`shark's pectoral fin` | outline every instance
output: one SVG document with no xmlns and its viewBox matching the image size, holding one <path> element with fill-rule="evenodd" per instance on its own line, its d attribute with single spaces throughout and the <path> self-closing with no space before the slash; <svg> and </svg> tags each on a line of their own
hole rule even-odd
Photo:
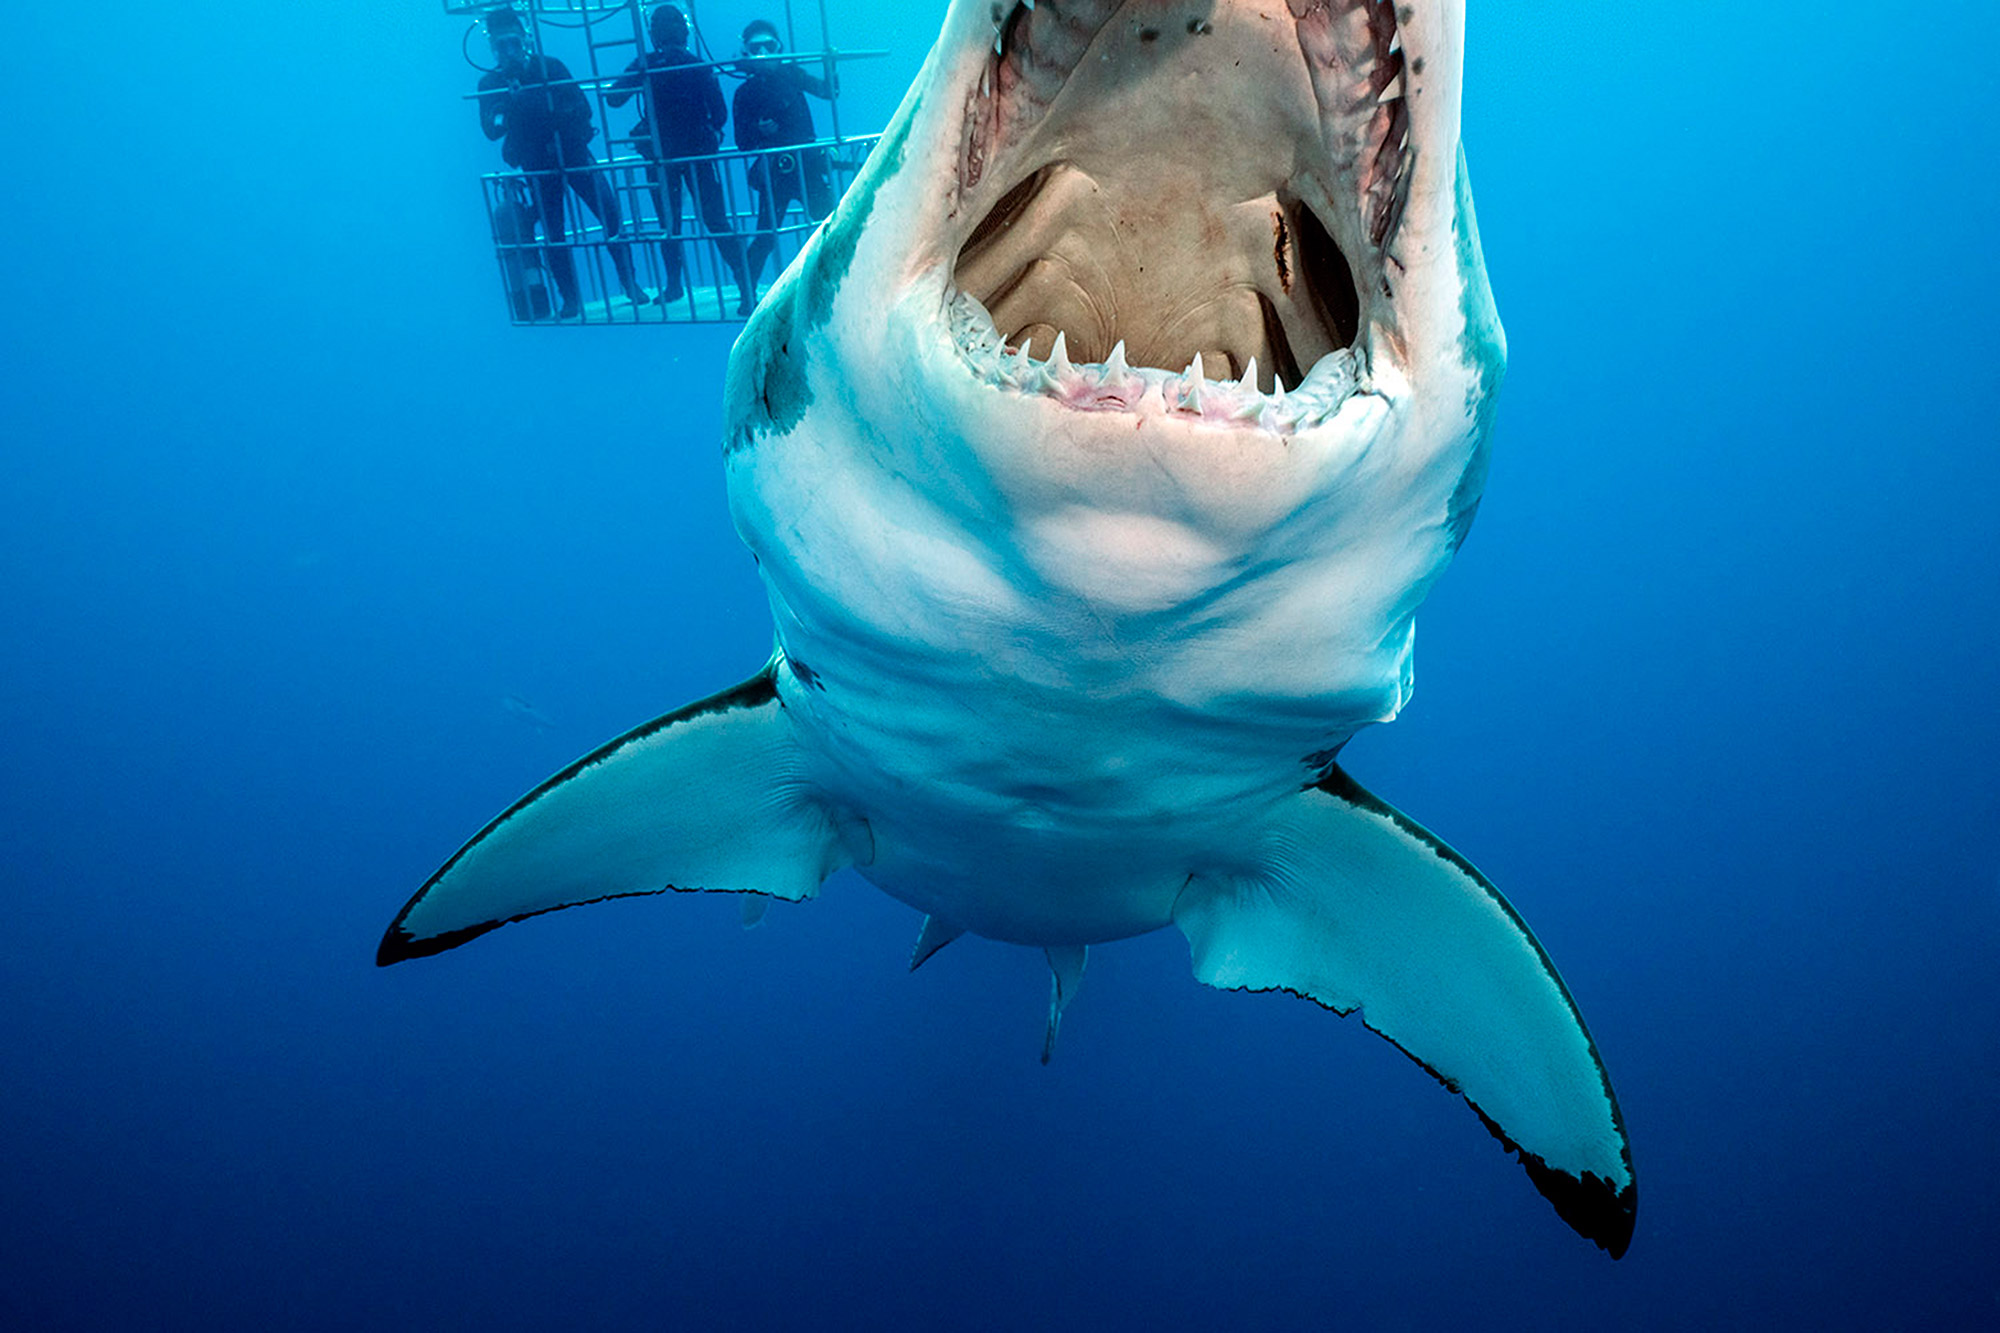
<svg viewBox="0 0 2000 1333">
<path fill-rule="evenodd" d="M 1567 989 L 1530 931 L 1491 883 L 1441 841 L 1335 769 L 1288 804 L 1265 831 L 1269 850 L 1258 874 L 1192 878 L 1175 906 L 1175 920 L 1190 941 L 1196 977 L 1218 988 L 1291 991 L 1343 1014 L 1354 1012 L 1470 1102 L 1490 1131 L 1519 1156 L 1534 1183 L 1572 1227 L 1617 1258 L 1628 1245 L 1635 1221 L 1635 1184 L 1622 1118 L 1598 1054 Z"/>
<path fill-rule="evenodd" d="M 513 805 L 457 852 L 406 905 L 385 934 L 376 959 L 382 965 L 441 952 L 509 922 L 586 902 L 675 890 L 737 891 L 795 900 L 812 897 L 825 876 L 849 862 L 848 836 L 804 780 L 792 731 L 768 668 L 744 684 L 643 725 L 571 765 Z"/>
</svg>

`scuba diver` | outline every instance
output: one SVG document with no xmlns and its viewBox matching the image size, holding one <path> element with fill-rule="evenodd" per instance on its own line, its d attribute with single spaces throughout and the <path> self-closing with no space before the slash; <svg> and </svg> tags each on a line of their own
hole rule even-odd
<svg viewBox="0 0 2000 1333">
<path fill-rule="evenodd" d="M 655 298 L 662 304 L 682 298 L 684 261 L 678 237 L 684 189 L 691 184 L 700 216 L 738 289 L 737 315 L 747 317 L 754 307 L 755 294 L 741 239 L 732 230 L 716 161 L 706 159 L 718 151 L 727 114 L 717 75 L 689 49 L 689 22 L 673 4 L 659 4 L 649 14 L 649 30 L 654 49 L 633 61 L 605 95 L 606 103 L 617 108 L 644 89 L 646 115 L 631 131 L 647 161 L 647 177 L 666 236 L 660 243 L 668 283 Z"/>
<path fill-rule="evenodd" d="M 744 150 L 787 149 L 765 152 L 751 162 L 748 174 L 758 205 L 758 231 L 748 250 L 752 279 L 760 278 L 765 264 L 777 245 L 777 227 L 794 203 L 802 203 L 812 222 L 822 221 L 834 206 L 828 155 L 823 148 L 808 146 L 817 138 L 805 93 L 829 100 L 838 93 L 837 80 L 811 76 L 797 62 L 772 59 L 784 51 L 776 25 L 761 17 L 745 25 L 742 37 L 746 82 L 735 92 L 732 105 L 737 147 Z"/>
<path fill-rule="evenodd" d="M 531 185 L 544 243 L 545 260 L 561 299 L 560 319 L 573 319 L 582 313 L 574 258 L 567 241 L 564 217 L 565 186 L 602 222 L 613 263 L 627 298 L 638 304 L 648 299 L 635 277 L 629 243 L 618 239 L 623 223 L 615 192 L 599 172 L 587 142 L 594 133 L 588 103 L 561 60 L 533 53 L 519 15 L 509 8 L 488 13 L 484 27 L 498 66 L 478 81 L 480 124 L 488 140 L 502 140 L 502 159 L 522 172 Z"/>
</svg>

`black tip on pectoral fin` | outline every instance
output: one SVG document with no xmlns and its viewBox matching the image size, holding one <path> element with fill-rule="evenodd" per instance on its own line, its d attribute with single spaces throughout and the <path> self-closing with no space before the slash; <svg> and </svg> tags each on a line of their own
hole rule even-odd
<svg viewBox="0 0 2000 1333">
<path fill-rule="evenodd" d="M 390 927 L 379 944 L 375 960 L 378 967 L 386 967 L 403 961 L 440 954 L 508 923 L 499 921 L 489 922 L 423 939 L 416 938 L 403 929 L 400 921 Z"/>
<path fill-rule="evenodd" d="M 1549 1166 L 1540 1157 L 1521 1148 L 1475 1104 L 1471 1107 L 1492 1136 L 1508 1151 L 1514 1153 L 1537 1190 L 1572 1229 L 1604 1250 L 1613 1260 L 1621 1259 L 1629 1247 L 1636 1225 L 1636 1184 L 1628 1170 L 1627 1183 L 1620 1189 L 1591 1171 L 1579 1177 Z"/>
</svg>

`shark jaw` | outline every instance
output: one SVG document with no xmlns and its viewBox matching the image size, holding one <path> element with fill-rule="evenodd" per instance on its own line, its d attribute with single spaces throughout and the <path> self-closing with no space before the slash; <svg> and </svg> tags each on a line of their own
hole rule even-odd
<svg viewBox="0 0 2000 1333">
<path fill-rule="evenodd" d="M 1152 367 L 1132 367 L 1121 339 L 1103 363 L 1073 364 L 1067 352 L 1067 332 L 1058 329 L 1044 359 L 1037 359 L 1029 336 L 1004 342 L 987 310 L 975 299 L 961 292 L 952 299 L 949 312 L 952 337 L 968 371 L 991 386 L 1047 397 L 1074 411 L 1115 411 L 1233 426 L 1250 426 L 1282 434 L 1319 428 L 1335 417 L 1358 389 L 1357 362 L 1352 350 L 1344 347 L 1322 357 L 1290 393 L 1282 382 L 1263 375 L 1253 353 L 1237 378 L 1210 379 L 1202 352 L 1196 352 L 1185 370 L 1178 374 Z"/>
<path fill-rule="evenodd" d="M 950 263 L 946 326 L 967 370 L 993 386 L 1053 397 L 1072 409 L 1135 412 L 1287 433 L 1320 427 L 1366 384 L 1378 330 L 1393 331 L 1392 247 L 1407 202 L 1414 152 L 1408 102 L 1421 61 L 1408 59 L 1394 7 L 1365 0 L 1299 0 L 1256 6 L 1140 0 L 1004 0 L 991 8 L 992 44 L 957 67 L 967 82 L 951 212 L 936 237 L 936 260 Z"/>
</svg>

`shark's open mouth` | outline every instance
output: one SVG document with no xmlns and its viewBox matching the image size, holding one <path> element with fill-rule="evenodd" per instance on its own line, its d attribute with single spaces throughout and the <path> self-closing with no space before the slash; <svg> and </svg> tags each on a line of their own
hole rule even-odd
<svg viewBox="0 0 2000 1333">
<path fill-rule="evenodd" d="M 1375 0 L 1016 0 L 996 0 L 996 41 L 968 103 L 958 185 L 963 232 L 955 257 L 951 330 L 974 370 L 1001 384 L 1057 396 L 1080 408 L 1135 409 L 1157 397 L 1157 408 L 1290 430 L 1318 423 L 1355 390 L 1370 322 L 1388 315 L 1385 252 L 1399 221 L 1411 158 L 1405 56 L 1393 5 Z"/>
</svg>

